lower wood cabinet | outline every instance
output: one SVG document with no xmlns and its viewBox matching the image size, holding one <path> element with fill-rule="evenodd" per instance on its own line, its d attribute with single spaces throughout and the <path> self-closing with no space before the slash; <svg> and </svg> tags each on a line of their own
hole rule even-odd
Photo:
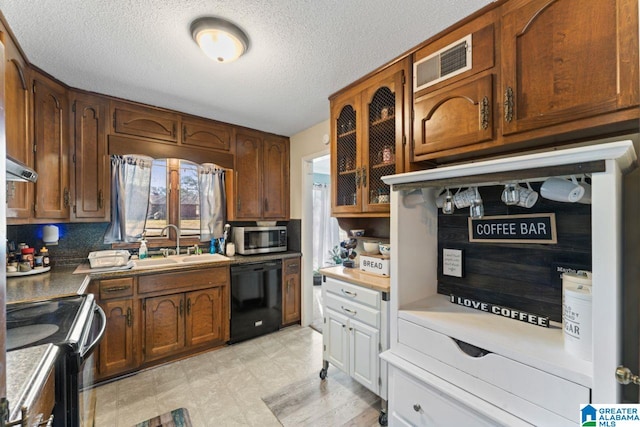
<svg viewBox="0 0 640 427">
<path fill-rule="evenodd" d="M 282 311 L 282 325 L 288 325 L 301 321 L 301 278 L 300 274 L 301 266 L 301 258 L 297 257 L 283 260 Z"/>
<path fill-rule="evenodd" d="M 99 376 L 106 377 L 129 371 L 137 366 L 137 359 L 134 350 L 134 340 L 135 330 L 133 327 L 133 299 L 120 299 L 101 302 L 100 305 L 106 314 L 107 324 L 105 334 L 100 344 L 99 357 Z"/>
<path fill-rule="evenodd" d="M 89 286 L 89 292 L 94 293 L 107 318 L 106 332 L 99 346 L 97 366 L 97 381 L 103 380 L 134 371 L 138 369 L 210 348 L 223 345 L 229 340 L 229 267 L 225 265 L 199 269 L 124 277 L 94 281 Z"/>
<path fill-rule="evenodd" d="M 188 348 L 224 340 L 222 311 L 224 291 L 221 287 L 148 298 L 143 301 L 143 310 L 145 314 L 144 353 L 145 361 L 161 358 Z"/>
</svg>

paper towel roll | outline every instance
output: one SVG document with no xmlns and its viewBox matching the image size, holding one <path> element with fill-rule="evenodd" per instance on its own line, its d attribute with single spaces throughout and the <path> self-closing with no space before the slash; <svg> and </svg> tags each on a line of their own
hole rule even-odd
<svg viewBox="0 0 640 427">
<path fill-rule="evenodd" d="M 43 228 L 43 235 L 42 239 L 45 244 L 52 245 L 57 245 L 59 238 L 59 230 L 57 226 L 53 225 L 45 225 Z"/>
</svg>

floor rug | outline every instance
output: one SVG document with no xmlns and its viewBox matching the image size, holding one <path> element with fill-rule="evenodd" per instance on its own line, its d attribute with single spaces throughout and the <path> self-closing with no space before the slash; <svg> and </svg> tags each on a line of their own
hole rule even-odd
<svg viewBox="0 0 640 427">
<path fill-rule="evenodd" d="M 187 408 L 180 408 L 155 417 L 143 422 L 138 423 L 133 427 L 190 427 L 192 426 Z"/>
<path fill-rule="evenodd" d="M 377 426 L 380 407 L 380 398 L 345 374 L 331 366 L 326 380 L 321 380 L 317 374 L 313 375 L 306 379 L 289 385 L 262 399 L 283 426 Z"/>
</svg>

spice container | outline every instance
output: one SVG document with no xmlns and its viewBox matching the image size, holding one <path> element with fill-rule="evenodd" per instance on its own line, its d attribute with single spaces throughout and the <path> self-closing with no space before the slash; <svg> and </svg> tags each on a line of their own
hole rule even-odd
<svg viewBox="0 0 640 427">
<path fill-rule="evenodd" d="M 40 254 L 43 258 L 43 267 L 49 267 L 50 265 L 50 261 L 49 252 L 47 248 L 43 246 L 40 251 Z"/>
</svg>

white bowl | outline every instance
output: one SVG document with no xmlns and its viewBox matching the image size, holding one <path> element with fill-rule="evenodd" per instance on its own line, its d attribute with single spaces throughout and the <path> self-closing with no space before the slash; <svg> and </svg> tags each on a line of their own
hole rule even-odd
<svg viewBox="0 0 640 427">
<path fill-rule="evenodd" d="M 378 254 L 379 252 L 379 242 L 375 242 L 365 241 L 363 243 L 364 252 L 368 254 Z"/>
</svg>

